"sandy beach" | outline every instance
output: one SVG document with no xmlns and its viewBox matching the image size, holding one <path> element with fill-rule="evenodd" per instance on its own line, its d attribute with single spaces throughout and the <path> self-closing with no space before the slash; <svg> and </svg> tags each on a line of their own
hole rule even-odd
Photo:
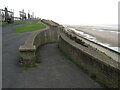
<svg viewBox="0 0 120 90">
<path fill-rule="evenodd" d="M 118 47 L 119 46 L 120 48 L 120 42 L 117 41 L 120 39 L 120 37 L 118 37 L 120 34 L 120 33 L 119 33 L 116 31 L 111 29 L 111 31 L 109 28 L 109 30 L 102 28 L 97 28 L 84 26 L 78 27 L 73 26 L 69 26 L 69 27 L 74 28 L 79 31 L 81 31 L 87 34 L 91 35 L 97 39 L 99 41 L 103 43 L 111 44 L 109 45 L 113 47 Z"/>
</svg>

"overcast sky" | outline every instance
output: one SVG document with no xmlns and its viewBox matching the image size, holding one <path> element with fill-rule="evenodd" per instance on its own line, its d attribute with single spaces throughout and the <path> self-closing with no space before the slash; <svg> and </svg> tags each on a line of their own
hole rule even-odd
<svg viewBox="0 0 120 90">
<path fill-rule="evenodd" d="M 0 8 L 4 9 L 3 8 L 7 5 L 9 10 L 14 9 L 15 13 L 15 16 L 19 16 L 19 10 L 20 12 L 23 8 L 27 14 L 28 12 L 29 9 L 31 14 L 33 11 L 35 14 L 35 16 L 42 18 L 49 19 L 53 20 L 61 24 L 72 24 L 81 25 L 86 24 L 84 25 L 93 24 L 117 24 L 118 22 L 118 1 L 120 0 L 0 0 Z"/>
</svg>

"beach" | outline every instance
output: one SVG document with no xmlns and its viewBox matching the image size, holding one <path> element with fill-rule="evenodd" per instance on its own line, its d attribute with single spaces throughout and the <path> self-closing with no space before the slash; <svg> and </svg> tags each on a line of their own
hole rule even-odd
<svg viewBox="0 0 120 90">
<path fill-rule="evenodd" d="M 117 41 L 120 39 L 119 34 L 120 36 L 120 32 L 119 32 L 116 30 L 115 30 L 108 28 L 95 27 L 91 26 L 92 27 L 88 26 L 78 26 L 80 27 L 72 26 L 68 26 L 75 29 L 79 31 L 81 31 L 92 36 L 96 38 L 97 40 L 98 41 L 102 43 L 110 45 L 112 47 L 120 47 L 120 42 Z"/>
<path fill-rule="evenodd" d="M 86 26 L 77 27 L 75 26 L 68 26 L 64 28 L 66 29 L 64 30 L 68 30 L 68 32 L 76 33 L 75 34 L 75 35 L 83 37 L 83 38 L 79 38 L 81 39 L 86 43 L 94 47 L 95 48 L 96 48 L 102 52 L 103 52 L 107 55 L 109 56 L 114 60 L 118 62 L 119 62 L 118 57 L 120 52 L 119 48 L 120 50 L 120 42 L 118 42 L 119 37 L 118 36 L 120 33 L 120 32 L 119 32 L 116 30 L 109 28 L 100 27 Z M 83 39 L 84 37 L 86 39 Z"/>
</svg>

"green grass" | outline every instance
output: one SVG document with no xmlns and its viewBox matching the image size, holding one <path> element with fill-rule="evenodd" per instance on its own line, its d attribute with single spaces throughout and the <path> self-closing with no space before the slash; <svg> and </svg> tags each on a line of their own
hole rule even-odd
<svg viewBox="0 0 120 90">
<path fill-rule="evenodd" d="M 36 23 L 25 25 L 24 26 L 20 26 L 16 27 L 16 32 L 20 33 L 25 32 L 29 32 L 42 29 L 47 27 L 41 23 L 36 22 Z"/>
</svg>

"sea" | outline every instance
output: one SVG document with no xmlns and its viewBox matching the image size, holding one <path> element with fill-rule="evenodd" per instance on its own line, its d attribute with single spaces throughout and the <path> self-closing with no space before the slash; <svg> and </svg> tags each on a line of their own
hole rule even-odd
<svg viewBox="0 0 120 90">
<path fill-rule="evenodd" d="M 99 41 L 97 37 L 93 36 L 92 35 L 85 32 L 79 30 L 79 27 L 83 27 L 84 29 L 84 27 L 89 30 L 89 29 L 94 30 L 100 31 L 101 32 L 105 32 L 103 31 L 113 33 L 112 35 L 114 35 L 118 36 L 118 42 L 119 40 L 120 28 L 119 30 L 120 26 L 120 24 L 118 27 L 118 24 L 101 24 L 97 25 L 93 24 L 95 25 L 63 25 L 66 29 L 64 30 L 70 30 L 74 31 L 75 34 L 79 36 L 79 35 L 82 36 L 87 39 L 91 41 L 99 44 L 112 50 L 117 52 L 119 52 L 111 55 L 110 52 L 105 50 L 105 51 L 102 49 L 96 46 L 95 48 L 96 48 L 105 53 L 109 56 L 113 58 L 113 60 L 118 61 L 119 63 L 118 56 L 119 54 L 117 53 L 120 53 L 120 49 L 119 45 L 112 46 L 111 44 L 106 42 L 101 42 L 100 39 Z"/>
<path fill-rule="evenodd" d="M 94 26 L 98 26 L 105 27 L 117 29 L 120 28 L 120 24 L 118 28 L 118 24 L 101 24 L 97 25 Z"/>
<path fill-rule="evenodd" d="M 120 25 L 116 24 L 96 24 L 92 25 L 74 25 L 77 27 L 86 26 L 90 27 L 88 26 L 92 27 L 91 26 L 94 28 L 97 28 L 94 30 L 104 31 L 102 30 L 106 31 L 105 30 L 109 32 L 115 33 L 119 35 L 120 33 L 120 28 L 119 30 L 120 26 Z M 86 34 L 85 33 L 80 31 L 75 31 L 77 30 L 73 29 L 75 32 L 83 35 L 88 39 L 98 43 L 106 47 L 110 47 L 109 48 L 118 52 L 120 52 L 120 47 L 116 46 L 117 47 L 111 47 L 110 44 L 104 43 L 99 42 L 96 38 L 90 35 Z M 69 26 L 68 25 L 68 27 L 69 27 Z M 72 29 L 72 28 L 71 27 L 71 29 Z"/>
</svg>

